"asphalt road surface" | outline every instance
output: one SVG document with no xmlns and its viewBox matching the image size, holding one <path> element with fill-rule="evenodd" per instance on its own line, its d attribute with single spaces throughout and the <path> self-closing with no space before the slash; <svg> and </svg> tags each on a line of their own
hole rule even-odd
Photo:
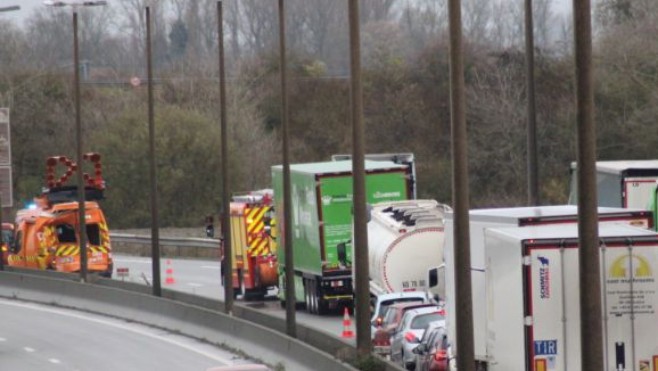
<svg viewBox="0 0 658 371">
<path fill-rule="evenodd" d="M 175 259 L 163 258 L 160 263 L 161 271 L 161 287 L 165 288 L 220 300 L 224 301 L 224 289 L 221 284 L 220 261 L 188 259 Z M 113 279 L 151 285 L 152 280 L 152 266 L 150 257 L 139 257 L 114 254 L 114 268 Z M 297 322 L 330 334 L 336 337 L 341 337 L 343 330 L 343 313 L 336 313 L 325 316 L 307 314 L 303 308 L 296 312 Z M 264 311 L 284 319 L 286 315 L 275 296 L 277 292 L 270 292 L 271 296 L 264 301 L 258 302 L 243 302 L 253 308 Z M 117 268 L 128 268 L 128 277 L 122 277 L 117 275 Z M 346 339 L 350 343 L 355 343 L 354 339 Z M 353 324 L 354 317 L 350 316 Z M 350 330 L 355 331 L 354 325 Z"/>
<path fill-rule="evenodd" d="M 0 299 L 0 370 L 36 371 L 51 370 L 137 371 L 198 370 L 203 371 L 216 367 L 253 363 L 224 349 L 190 338 L 154 328 L 121 320 L 83 312 L 24 302 L 5 299 Z"/>
</svg>

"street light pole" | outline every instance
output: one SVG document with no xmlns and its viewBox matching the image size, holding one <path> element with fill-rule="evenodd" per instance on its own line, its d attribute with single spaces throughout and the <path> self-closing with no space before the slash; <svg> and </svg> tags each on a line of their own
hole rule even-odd
<svg viewBox="0 0 658 371">
<path fill-rule="evenodd" d="M 80 93 L 78 31 L 78 12 L 74 9 L 73 16 L 74 52 L 74 79 L 75 115 L 77 150 L 77 176 L 79 227 L 80 259 L 80 278 L 82 282 L 87 282 L 87 277 L 86 221 L 85 218 L 86 214 L 84 180 L 82 170 L 82 134 L 80 104 Z"/>
<path fill-rule="evenodd" d="M 77 10 L 78 6 L 100 6 L 108 4 L 105 0 L 65 1 L 50 1 L 48 0 L 43 3 L 48 6 L 58 7 L 69 6 L 73 6 L 73 30 L 74 56 L 74 88 L 75 110 L 76 139 L 77 143 L 77 181 L 79 228 L 80 271 L 80 278 L 81 282 L 87 282 L 87 254 L 86 215 L 84 179 L 82 170 L 83 152 L 82 133 L 80 95 L 79 58 L 78 23 L 78 14 Z"/>
<path fill-rule="evenodd" d="M 226 85 L 224 43 L 223 22 L 223 14 L 222 1 L 217 1 L 218 37 L 219 77 L 220 81 L 220 130 L 221 134 L 222 202 L 222 219 L 221 217 L 222 231 L 223 260 L 222 262 L 223 272 L 225 313 L 232 314 L 234 299 L 234 290 L 232 280 L 232 245 L 230 225 L 230 200 L 228 158 L 228 135 L 227 120 Z"/>
<path fill-rule="evenodd" d="M 157 177 L 155 157 L 155 133 L 154 110 L 153 80 L 152 69 L 152 53 L 151 26 L 150 7 L 145 7 L 146 27 L 146 45 L 148 92 L 148 116 L 149 138 L 149 165 L 151 216 L 152 265 L 153 285 L 153 294 L 158 297 L 162 295 L 161 286 L 160 261 L 159 228 L 157 193 Z"/>
</svg>

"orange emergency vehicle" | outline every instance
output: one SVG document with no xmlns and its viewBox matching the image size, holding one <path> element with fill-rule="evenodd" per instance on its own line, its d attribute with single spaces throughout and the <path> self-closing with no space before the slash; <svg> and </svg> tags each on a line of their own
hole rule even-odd
<svg viewBox="0 0 658 371">
<path fill-rule="evenodd" d="M 47 186 L 41 195 L 33 200 L 35 205 L 17 212 L 15 226 L 15 238 L 9 249 L 7 260 L 8 266 L 54 270 L 64 272 L 79 272 L 81 264 L 80 256 L 80 231 L 77 195 L 78 187 L 66 185 L 68 179 L 79 169 L 76 163 L 63 156 L 47 158 L 46 182 Z M 97 201 L 103 198 L 103 192 L 105 188 L 101 170 L 100 155 L 93 153 L 84 154 L 83 160 L 91 162 L 94 168 L 94 176 L 85 173 L 85 218 L 87 261 L 87 272 L 95 273 L 111 278 L 113 265 L 109 232 L 104 214 Z M 59 165 L 66 166 L 66 171 L 59 179 L 55 179 L 55 168 Z"/>
<path fill-rule="evenodd" d="M 255 299 L 261 299 L 267 294 L 269 289 L 275 288 L 278 284 L 278 267 L 276 253 L 276 227 L 274 219 L 273 198 L 273 190 L 267 189 L 233 196 L 230 206 L 231 245 L 232 257 L 232 278 L 235 296 L 241 295 L 244 300 Z"/>
</svg>

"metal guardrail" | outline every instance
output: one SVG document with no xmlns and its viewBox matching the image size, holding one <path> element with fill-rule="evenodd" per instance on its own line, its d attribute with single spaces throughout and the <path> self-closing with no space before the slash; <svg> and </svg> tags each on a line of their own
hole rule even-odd
<svg viewBox="0 0 658 371">
<path fill-rule="evenodd" d="M 211 248 L 218 249 L 220 245 L 219 239 L 205 238 L 192 238 L 170 237 L 160 237 L 159 242 L 161 246 L 187 247 L 200 248 Z M 138 235 L 134 234 L 114 233 L 110 233 L 110 239 L 114 242 L 135 245 L 151 245 L 151 236 Z"/>
</svg>

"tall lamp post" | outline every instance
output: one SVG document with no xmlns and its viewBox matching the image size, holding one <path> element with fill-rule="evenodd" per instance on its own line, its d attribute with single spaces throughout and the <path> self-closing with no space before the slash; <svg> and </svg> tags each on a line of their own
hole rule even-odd
<svg viewBox="0 0 658 371">
<path fill-rule="evenodd" d="M 77 178 L 79 223 L 80 264 L 80 278 L 82 282 L 87 282 L 87 251 L 86 247 L 87 243 L 85 213 L 86 215 L 84 181 L 82 169 L 83 152 L 82 139 L 82 131 L 80 107 L 80 94 L 78 32 L 78 7 L 83 6 L 102 6 L 108 3 L 104 0 L 86 0 L 82 1 L 68 0 L 47 0 L 43 2 L 45 6 L 60 7 L 71 6 L 73 9 L 74 63 L 74 87 L 75 109 L 76 138 L 77 144 Z"/>
</svg>

